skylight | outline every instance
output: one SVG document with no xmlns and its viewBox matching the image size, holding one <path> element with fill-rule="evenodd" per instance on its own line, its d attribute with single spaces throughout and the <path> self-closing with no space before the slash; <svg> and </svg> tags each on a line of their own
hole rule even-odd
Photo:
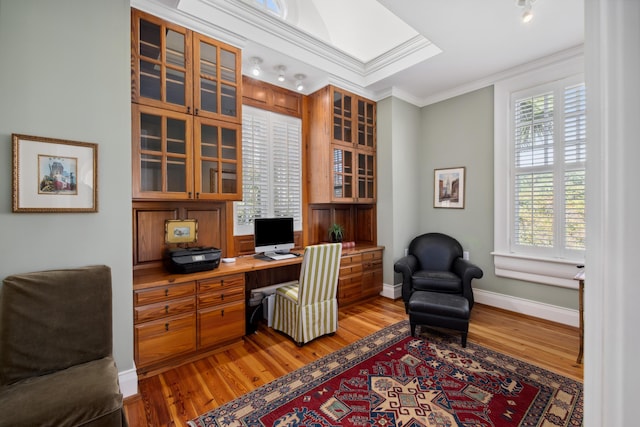
<svg viewBox="0 0 640 427">
<path fill-rule="evenodd" d="M 255 6 L 284 19 L 286 15 L 286 8 L 282 0 L 252 0 Z"/>
</svg>

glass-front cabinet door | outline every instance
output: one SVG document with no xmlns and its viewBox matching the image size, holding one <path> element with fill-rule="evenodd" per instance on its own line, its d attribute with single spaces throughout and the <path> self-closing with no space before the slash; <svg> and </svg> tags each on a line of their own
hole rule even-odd
<svg viewBox="0 0 640 427">
<path fill-rule="evenodd" d="M 358 98 L 357 103 L 357 143 L 359 148 L 376 149 L 376 137 L 375 133 L 376 125 L 376 103 L 362 98 Z"/>
<path fill-rule="evenodd" d="M 195 169 L 195 199 L 222 200 L 241 200 L 241 178 L 242 174 L 241 167 L 240 125 L 202 118 L 196 118 L 194 135 Z"/>
<path fill-rule="evenodd" d="M 333 142 L 338 143 L 353 144 L 353 96 L 347 93 L 332 87 L 333 122 Z"/>
<path fill-rule="evenodd" d="M 372 203 L 376 201 L 375 182 L 376 184 L 375 175 L 375 154 L 367 152 L 359 152 L 357 155 L 358 159 L 357 172 L 358 192 L 357 197 L 357 202 L 364 203 Z"/>
<path fill-rule="evenodd" d="M 354 185 L 353 154 L 352 150 L 343 148 L 334 144 L 333 149 L 333 164 L 332 177 L 333 187 L 332 200 L 338 202 L 352 202 L 354 197 Z"/>
<path fill-rule="evenodd" d="M 132 51 L 133 73 L 132 101 L 136 103 L 160 107 L 190 114 L 192 102 L 191 71 L 190 52 L 192 32 L 179 26 L 171 24 L 156 17 L 134 9 L 132 13 L 132 25 L 133 47 Z"/>
<path fill-rule="evenodd" d="M 189 199 L 193 197 L 191 141 L 191 127 L 192 119 L 187 115 L 153 107 L 138 105 L 133 104 L 132 109 L 132 121 L 133 141 L 132 148 L 133 198 L 160 199 Z"/>
<path fill-rule="evenodd" d="M 239 122 L 240 118 L 241 87 L 240 66 L 240 50 L 194 33 L 194 76 L 195 106 L 194 115 Z"/>
</svg>

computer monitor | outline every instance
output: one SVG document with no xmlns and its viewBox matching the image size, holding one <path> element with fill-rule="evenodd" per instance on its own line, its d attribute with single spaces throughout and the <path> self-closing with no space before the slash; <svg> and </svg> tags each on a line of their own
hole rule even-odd
<svg viewBox="0 0 640 427">
<path fill-rule="evenodd" d="M 256 253 L 263 252 L 265 256 L 270 256 L 287 253 L 295 247 L 294 236 L 294 222 L 292 217 L 279 217 L 275 218 L 254 218 L 254 240 Z"/>
</svg>

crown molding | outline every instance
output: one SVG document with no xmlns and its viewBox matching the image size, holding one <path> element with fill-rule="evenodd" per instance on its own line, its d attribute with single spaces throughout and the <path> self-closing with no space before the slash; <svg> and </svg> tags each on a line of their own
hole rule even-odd
<svg viewBox="0 0 640 427">
<path fill-rule="evenodd" d="M 349 89 L 357 93 L 367 92 L 366 87 L 404 69 L 427 59 L 441 52 L 439 48 L 422 36 L 418 35 L 366 63 L 323 41 L 318 39 L 277 17 L 266 14 L 243 1 L 233 0 L 131 0 L 131 6 L 155 15 L 242 49 L 251 44 L 276 51 L 328 74 L 330 80 L 348 83 Z M 317 82 L 308 82 L 310 86 L 316 86 Z"/>
</svg>

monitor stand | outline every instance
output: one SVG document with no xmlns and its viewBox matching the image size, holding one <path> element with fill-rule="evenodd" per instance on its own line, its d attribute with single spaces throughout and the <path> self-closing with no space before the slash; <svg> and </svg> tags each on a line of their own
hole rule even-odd
<svg viewBox="0 0 640 427">
<path fill-rule="evenodd" d="M 264 255 L 266 257 L 275 260 L 279 260 L 293 258 L 297 255 L 291 253 L 287 250 L 282 250 L 284 251 L 279 251 L 265 252 Z"/>
</svg>

